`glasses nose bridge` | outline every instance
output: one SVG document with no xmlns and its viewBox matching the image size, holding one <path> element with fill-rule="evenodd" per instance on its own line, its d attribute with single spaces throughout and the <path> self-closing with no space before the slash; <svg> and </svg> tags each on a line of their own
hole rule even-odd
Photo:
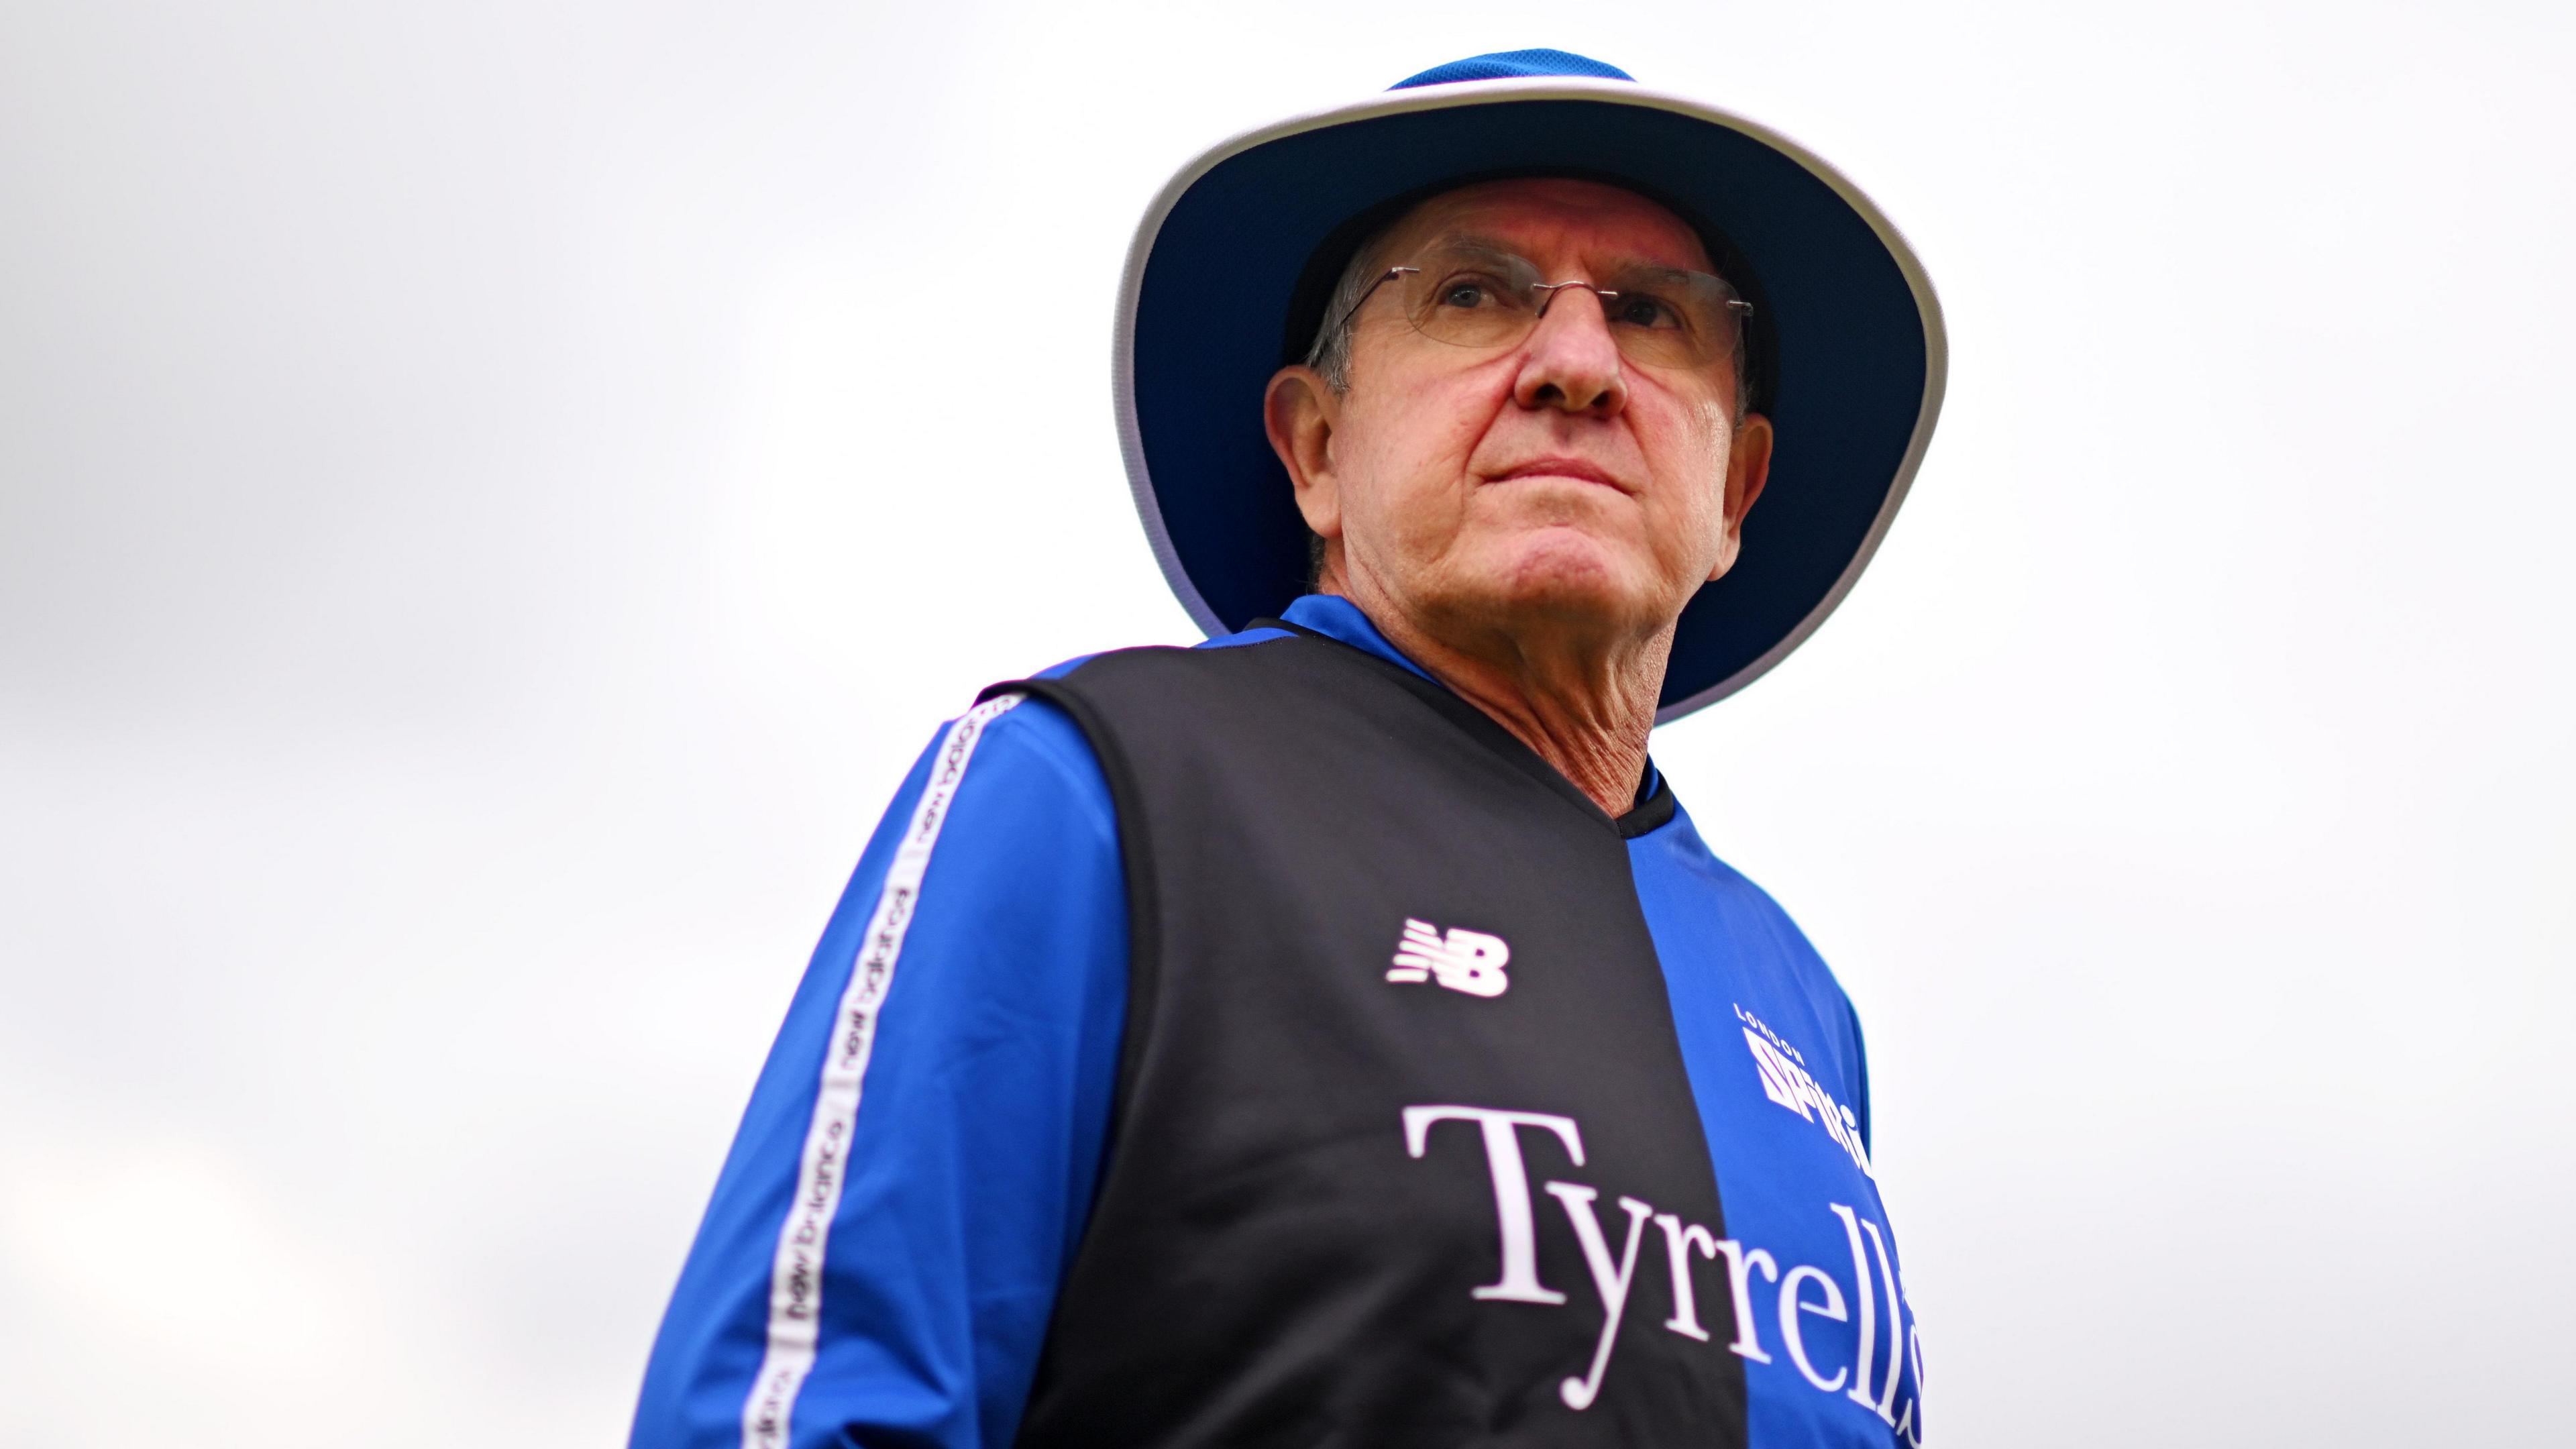
<svg viewBox="0 0 2576 1449">
<path fill-rule="evenodd" d="M 1569 289 L 1579 289 L 1592 292 L 1604 308 L 1606 321 L 1606 305 L 1618 295 L 1614 289 L 1607 289 L 1580 279 L 1571 279 L 1557 282 L 1535 282 L 1528 284 L 1530 291 L 1544 295 L 1533 309 L 1534 318 L 1544 318 L 1561 293 Z"/>
<path fill-rule="evenodd" d="M 1625 349 L 1619 345 L 1619 334 L 1610 322 L 1609 305 L 1619 295 L 1617 290 L 1579 279 L 1529 284 L 1529 290 L 1540 298 L 1530 310 L 1529 332 L 1534 334 L 1545 325 L 1545 320 L 1555 301 L 1567 290 L 1582 290 L 1593 294 L 1599 309 L 1598 320 L 1603 338 L 1616 348 L 1624 361 Z M 1579 319 L 1572 325 L 1581 326 Z"/>
</svg>

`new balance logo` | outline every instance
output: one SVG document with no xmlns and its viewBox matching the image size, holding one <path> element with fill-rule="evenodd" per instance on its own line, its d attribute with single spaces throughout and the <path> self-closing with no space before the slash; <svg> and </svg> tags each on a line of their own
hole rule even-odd
<svg viewBox="0 0 2576 1449">
<path fill-rule="evenodd" d="M 1510 984 L 1504 970 L 1510 954 L 1507 944 L 1498 936 L 1452 927 L 1444 937 L 1433 923 L 1408 918 L 1386 979 L 1391 982 L 1418 983 L 1434 979 L 1445 988 L 1483 997 L 1501 996 Z"/>
</svg>

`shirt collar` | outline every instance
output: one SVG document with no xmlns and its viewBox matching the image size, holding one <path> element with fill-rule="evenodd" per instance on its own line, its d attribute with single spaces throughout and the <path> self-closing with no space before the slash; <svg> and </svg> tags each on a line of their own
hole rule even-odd
<svg viewBox="0 0 2576 1449">
<path fill-rule="evenodd" d="M 1307 594 L 1292 602 L 1281 616 L 1284 621 L 1326 636 L 1391 662 L 1424 679 L 1439 682 L 1390 643 L 1355 603 L 1338 595 Z"/>
</svg>

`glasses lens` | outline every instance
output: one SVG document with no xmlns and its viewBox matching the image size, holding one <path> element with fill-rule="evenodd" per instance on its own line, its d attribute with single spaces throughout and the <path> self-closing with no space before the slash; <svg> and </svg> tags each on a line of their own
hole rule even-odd
<svg viewBox="0 0 2576 1449">
<path fill-rule="evenodd" d="M 1484 349 L 1514 347 L 1527 338 L 1554 297 L 1531 261 L 1509 253 L 1469 247 L 1437 250 L 1394 272 L 1408 320 L 1424 336 L 1451 345 Z M 1672 368 L 1712 368 L 1737 357 L 1745 308 L 1730 285 L 1717 276 L 1680 269 L 1639 266 L 1627 269 L 1597 289 L 1605 318 L 1623 356 L 1641 365 Z"/>
<path fill-rule="evenodd" d="M 1441 251 L 1422 258 L 1402 277 L 1407 315 L 1416 329 L 1433 340 L 1465 347 L 1501 347 L 1515 344 L 1531 330 L 1538 316 L 1531 300 L 1536 273 L 1527 260 L 1479 250 Z"/>
<path fill-rule="evenodd" d="M 1706 367 L 1734 356 L 1741 327 L 1741 306 L 1730 285 L 1713 275 L 1677 269 L 1644 269 L 1622 275 L 1607 290 L 1603 308 L 1623 355 L 1641 364 L 1668 367 Z"/>
</svg>

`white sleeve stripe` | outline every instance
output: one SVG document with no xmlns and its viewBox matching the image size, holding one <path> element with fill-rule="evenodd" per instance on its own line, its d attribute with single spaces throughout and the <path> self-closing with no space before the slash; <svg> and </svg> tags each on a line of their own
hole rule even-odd
<svg viewBox="0 0 2576 1449">
<path fill-rule="evenodd" d="M 935 763 L 890 865 L 839 1007 L 820 1077 L 820 1087 L 802 1152 L 794 1195 L 781 1230 L 773 1263 L 764 1357 L 742 1409 L 742 1449 L 786 1449 L 795 1399 L 816 1358 L 820 1319 L 822 1271 L 827 1240 L 842 1192 L 848 1148 L 878 1025 L 878 1010 L 889 989 L 932 852 L 964 772 L 987 725 L 1024 698 L 1010 693 L 983 703 L 950 725 L 937 750 Z"/>
</svg>

